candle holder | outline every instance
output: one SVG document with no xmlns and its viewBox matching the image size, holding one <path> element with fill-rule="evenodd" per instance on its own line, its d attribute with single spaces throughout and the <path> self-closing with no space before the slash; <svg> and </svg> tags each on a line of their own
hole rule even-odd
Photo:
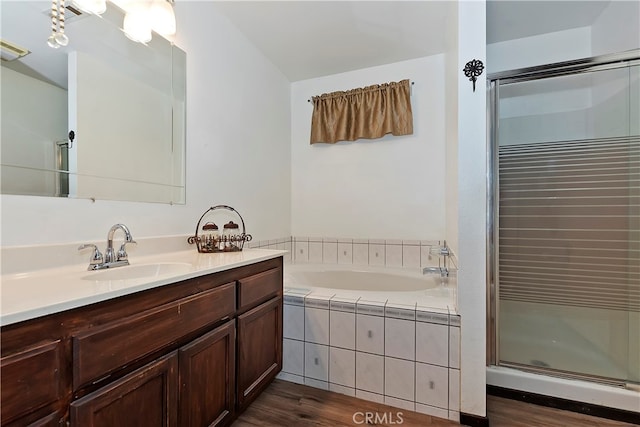
<svg viewBox="0 0 640 427">
<path fill-rule="evenodd" d="M 195 235 L 191 236 L 187 239 L 189 244 L 196 244 L 198 252 L 203 253 L 238 252 L 243 250 L 244 243 L 252 240 L 252 236 L 246 233 L 245 224 L 241 215 L 232 207 L 225 205 L 218 205 L 210 208 L 204 212 L 197 223 Z M 216 215 L 214 211 L 226 210 L 233 212 L 239 219 L 242 226 L 241 233 L 239 227 L 234 229 L 235 233 L 226 232 L 220 235 L 219 228 L 213 220 Z"/>
</svg>

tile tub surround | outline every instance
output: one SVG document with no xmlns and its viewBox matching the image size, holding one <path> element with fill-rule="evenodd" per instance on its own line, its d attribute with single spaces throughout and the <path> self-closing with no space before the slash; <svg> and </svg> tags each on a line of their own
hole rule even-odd
<svg viewBox="0 0 640 427">
<path fill-rule="evenodd" d="M 279 378 L 442 418 L 459 421 L 460 399 L 460 318 L 457 314 L 444 310 L 418 306 L 404 306 L 386 301 L 366 301 L 362 299 L 349 299 L 316 291 L 312 293 L 296 289 L 287 289 L 284 296 L 284 319 L 283 368 Z"/>
<path fill-rule="evenodd" d="M 276 239 L 249 242 L 249 247 L 258 248 L 287 250 L 291 253 L 284 260 L 296 263 L 368 265 L 411 268 L 438 267 L 442 261 L 441 257 L 429 254 L 431 247 L 442 244 L 441 240 L 399 240 L 371 239 L 296 237 L 296 236 Z M 450 258 L 454 269 L 457 262 L 455 254 Z"/>
</svg>

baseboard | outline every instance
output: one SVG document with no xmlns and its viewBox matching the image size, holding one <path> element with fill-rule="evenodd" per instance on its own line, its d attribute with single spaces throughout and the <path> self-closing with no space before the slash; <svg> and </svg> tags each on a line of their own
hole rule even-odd
<svg viewBox="0 0 640 427">
<path fill-rule="evenodd" d="M 460 416 L 460 424 L 463 425 L 473 427 L 489 427 L 489 419 L 485 416 L 480 416 L 472 414 L 462 413 L 461 411 Z"/>
<path fill-rule="evenodd" d="M 640 425 L 640 413 L 614 408 L 570 400 L 518 390 L 489 385 L 487 385 L 487 394 L 495 396 L 534 404 L 598 417 Z"/>
</svg>

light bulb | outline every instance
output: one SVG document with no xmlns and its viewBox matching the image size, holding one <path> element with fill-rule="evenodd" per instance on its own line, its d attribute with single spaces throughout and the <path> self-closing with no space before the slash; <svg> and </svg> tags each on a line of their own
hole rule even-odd
<svg viewBox="0 0 640 427">
<path fill-rule="evenodd" d="M 149 13 L 151 21 L 151 28 L 159 34 L 166 36 L 174 35 L 176 32 L 176 20 L 174 11 L 172 6 L 167 0 L 153 0 L 150 7 Z"/>
<path fill-rule="evenodd" d="M 96 15 L 100 15 L 106 11 L 106 0 L 72 0 L 73 5 L 74 5 L 79 9 L 84 12 Z"/>
<path fill-rule="evenodd" d="M 136 5 L 127 12 L 124 18 L 123 27 L 126 36 L 131 40 L 142 43 L 146 43 L 150 41 L 152 37 L 151 32 L 151 26 L 147 14 L 147 8 L 142 5 Z"/>
</svg>

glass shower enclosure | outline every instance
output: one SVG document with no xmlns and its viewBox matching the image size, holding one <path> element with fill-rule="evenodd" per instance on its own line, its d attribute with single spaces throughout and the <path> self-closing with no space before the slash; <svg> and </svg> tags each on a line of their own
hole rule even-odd
<svg viewBox="0 0 640 427">
<path fill-rule="evenodd" d="M 490 75 L 491 142 L 491 205 L 489 238 L 490 350 L 491 364 L 574 378 L 579 378 L 621 385 L 640 382 L 640 56 L 639 51 Z"/>
</svg>

